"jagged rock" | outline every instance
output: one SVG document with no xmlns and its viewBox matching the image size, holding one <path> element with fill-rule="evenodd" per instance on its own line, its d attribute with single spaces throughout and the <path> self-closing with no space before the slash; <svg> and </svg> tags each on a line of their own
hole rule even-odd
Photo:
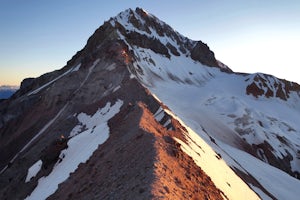
<svg viewBox="0 0 300 200">
<path fill-rule="evenodd" d="M 247 86 L 246 91 L 248 95 L 251 94 L 256 97 L 260 96 L 260 95 L 264 94 L 264 90 L 260 88 L 256 85 L 257 84 L 253 82 L 252 84 L 251 82 L 251 84 Z M 268 94 L 270 93 L 269 91 Z"/>
<path fill-rule="evenodd" d="M 143 48 L 150 49 L 156 53 L 158 53 L 170 58 L 170 55 L 167 48 L 157 39 L 155 38 L 148 38 L 147 36 L 139 34 L 140 33 L 134 32 L 129 32 L 131 33 L 127 33 L 126 36 L 127 40 L 132 44 L 139 46 Z"/>
<path fill-rule="evenodd" d="M 293 92 L 300 93 L 300 86 L 296 83 L 295 83 L 280 79 L 278 79 L 270 75 L 263 74 L 255 74 L 252 82 L 247 86 L 246 91 L 246 92 L 249 96 L 250 94 L 256 97 L 262 96 L 266 96 L 267 98 L 272 97 L 277 97 L 281 99 L 286 101 L 290 96 L 290 93 Z"/>
<path fill-rule="evenodd" d="M 216 59 L 215 58 L 214 54 L 209 48 L 207 45 L 200 41 L 198 41 L 193 49 L 192 48 L 191 54 L 191 58 L 204 64 L 208 66 L 214 67 L 218 67 L 219 66 Z"/>
<path fill-rule="evenodd" d="M 33 84 L 34 80 L 34 78 L 28 78 L 24 79 L 21 83 L 20 89 L 23 90 L 30 90 L 30 86 Z"/>
<path fill-rule="evenodd" d="M 42 151 L 41 160 L 43 164 L 43 168 L 46 169 L 51 165 L 54 165 L 58 160 L 59 162 L 59 157 L 61 153 L 61 151 L 67 148 L 68 148 L 67 142 L 69 141 L 63 137 L 59 138 L 61 139 L 57 139 L 52 142 L 51 143 L 51 144 L 44 149 Z M 63 155 L 62 156 L 63 158 Z"/>
</svg>

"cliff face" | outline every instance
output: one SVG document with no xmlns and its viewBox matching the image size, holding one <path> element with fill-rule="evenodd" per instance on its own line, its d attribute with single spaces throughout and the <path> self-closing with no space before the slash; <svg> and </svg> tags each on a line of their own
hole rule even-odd
<svg viewBox="0 0 300 200">
<path fill-rule="evenodd" d="M 234 199 L 285 198 L 297 196 L 298 189 L 288 193 L 277 191 L 278 186 L 284 188 L 293 182 L 293 187 L 299 186 L 300 182 L 285 173 L 297 177 L 300 171 L 299 160 L 299 135 L 300 128 L 295 122 L 299 113 L 299 85 L 265 75 L 236 74 L 215 58 L 214 54 L 205 43 L 188 39 L 154 16 L 137 7 L 137 10 L 127 10 L 106 22 L 89 38 L 85 47 L 80 51 L 61 69 L 44 75 L 38 78 L 24 80 L 19 91 L 11 98 L 0 103 L 0 152 L 4 152 L 0 158 L 0 193 L 1 199 L 90 199 L 156 199 L 160 198 L 173 199 Z M 278 177 L 281 181 L 279 185 L 269 184 L 268 180 L 276 181 Z M 263 174 L 251 165 L 245 164 L 250 161 L 265 173 Z M 277 106 L 277 111 L 269 111 L 273 104 Z M 273 173 L 278 173 L 274 179 Z"/>
</svg>

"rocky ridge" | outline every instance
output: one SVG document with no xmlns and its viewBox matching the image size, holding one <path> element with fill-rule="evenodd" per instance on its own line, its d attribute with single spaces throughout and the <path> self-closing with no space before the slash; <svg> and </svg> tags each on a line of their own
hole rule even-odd
<svg viewBox="0 0 300 200">
<path fill-rule="evenodd" d="M 80 199 L 88 197 L 90 199 L 155 199 L 159 198 L 194 199 L 238 199 L 236 194 L 248 194 L 249 198 L 256 199 L 260 197 L 278 198 L 274 192 L 260 182 L 258 178 L 246 168 L 240 168 L 239 160 L 230 157 L 222 145 L 226 140 L 230 146 L 244 151 L 296 177 L 299 172 L 291 163 L 297 160 L 297 140 L 292 142 L 294 137 L 275 136 L 281 148 L 267 141 L 249 142 L 249 138 L 262 130 L 266 132 L 266 138 L 271 137 L 268 132 L 269 121 L 255 121 L 256 110 L 245 109 L 242 113 L 231 113 L 226 116 L 218 107 L 227 96 L 221 97 L 205 94 L 209 91 L 206 87 L 214 81 L 236 79 L 245 84 L 238 92 L 253 97 L 258 101 L 265 98 L 273 98 L 289 102 L 299 97 L 299 85 L 267 75 L 258 74 L 254 75 L 236 74 L 215 58 L 214 54 L 204 42 L 191 40 L 181 35 L 165 23 L 138 7 L 136 10 L 127 10 L 108 20 L 89 38 L 85 47 L 80 51 L 61 69 L 44 75 L 38 78 L 24 80 L 19 91 L 11 98 L 0 104 L 0 151 L 6 153 L 1 155 L 0 193 L 1 199 L 23 199 L 38 187 L 40 179 L 51 175 L 64 159 L 63 152 L 69 148 L 70 142 L 89 131 L 93 134 L 102 134 L 92 120 L 83 126 L 80 116 L 95 116 L 100 108 L 105 108 L 108 103 L 113 106 L 122 101 L 121 109 L 106 121 L 110 131 L 108 139 L 96 149 L 86 162 L 79 164 L 77 169 L 49 195 L 49 199 Z M 203 124 L 203 118 L 193 123 L 202 123 L 197 132 L 212 149 L 205 149 L 203 144 L 191 136 L 189 127 L 168 112 L 184 113 L 172 106 L 172 102 L 180 104 L 175 94 L 171 101 L 159 92 L 159 88 L 173 89 L 182 85 L 187 91 L 192 87 L 195 99 L 200 92 L 205 99 L 190 105 L 198 106 L 202 101 L 213 112 L 217 113 L 215 119 L 223 119 L 223 121 L 214 121 L 217 127 L 228 122 L 225 133 L 227 138 L 222 138 L 222 133 L 210 127 L 209 123 Z M 219 164 L 237 162 L 225 169 L 231 174 L 233 169 L 240 177 L 233 175 L 234 180 L 242 181 L 238 188 L 234 186 L 235 181 L 225 179 L 220 182 L 211 172 L 192 155 L 193 151 L 202 159 L 207 153 L 209 160 Z M 297 134 L 299 128 L 273 118 L 274 130 L 286 133 L 286 128 L 290 127 L 289 132 Z M 28 170 L 40 158 L 43 162 L 42 169 L 29 182 L 25 181 Z M 225 83 L 216 89 L 216 93 L 229 92 Z M 232 96 L 230 101 L 245 106 L 237 98 Z M 187 150 L 194 142 L 199 151 Z M 57 146 L 62 135 L 66 140 L 62 146 Z M 233 134 L 235 138 L 233 144 L 229 139 Z M 197 114 L 205 115 L 205 109 Z M 112 107 L 101 115 L 110 112 Z M 155 93 L 160 95 L 158 100 Z M 182 94 L 178 89 L 177 94 Z M 270 117 L 266 115 L 263 119 Z"/>
</svg>

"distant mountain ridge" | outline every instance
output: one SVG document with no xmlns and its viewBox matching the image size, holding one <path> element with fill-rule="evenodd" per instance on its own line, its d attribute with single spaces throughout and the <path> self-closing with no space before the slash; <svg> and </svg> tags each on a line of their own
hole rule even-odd
<svg viewBox="0 0 300 200">
<path fill-rule="evenodd" d="M 13 86 L 4 85 L 0 86 L 0 99 L 6 99 L 12 96 L 19 88 L 18 86 Z"/>
<path fill-rule="evenodd" d="M 0 152 L 4 152 L 0 158 L 0 199 L 192 199 L 297 199 L 300 194 L 300 126 L 298 122 L 300 117 L 300 88 L 298 84 L 263 74 L 246 74 L 236 73 L 215 58 L 214 54 L 205 43 L 188 39 L 154 16 L 141 8 L 126 10 L 105 22 L 88 40 L 84 48 L 76 53 L 65 67 L 33 79 L 24 79 L 20 88 L 10 99 L 0 103 Z"/>
</svg>

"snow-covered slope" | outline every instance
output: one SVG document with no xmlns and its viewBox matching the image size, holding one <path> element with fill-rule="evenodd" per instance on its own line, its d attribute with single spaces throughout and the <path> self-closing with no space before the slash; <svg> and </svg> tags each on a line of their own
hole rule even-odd
<svg viewBox="0 0 300 200">
<path fill-rule="evenodd" d="M 291 174 L 297 176 L 300 170 L 299 159 L 300 128 L 298 121 L 300 112 L 299 105 L 300 105 L 299 96 L 296 92 L 290 93 L 290 98 L 285 101 L 279 98 L 273 97 L 262 97 L 256 98 L 245 93 L 247 86 L 247 80 L 250 75 L 244 76 L 233 74 L 220 73 L 218 69 L 204 68 L 200 73 L 194 70 L 196 66 L 187 64 L 184 68 L 186 71 L 191 70 L 203 84 L 191 84 L 170 80 L 167 76 L 162 80 L 157 79 L 154 86 L 150 88 L 166 105 L 183 119 L 187 118 L 191 121 L 188 125 L 201 130 L 203 128 L 209 132 L 210 136 L 230 145 L 243 150 L 248 148 L 244 145 L 249 144 L 252 150 L 248 152 L 253 154 L 260 159 L 277 167 L 281 168 Z M 180 71 L 172 70 L 173 76 L 182 77 L 190 77 Z M 177 62 L 177 58 L 166 64 L 170 66 L 182 66 L 181 62 Z M 165 66 L 165 59 L 161 57 L 162 61 L 158 66 Z M 286 165 L 290 165 L 291 171 Z M 279 162 L 284 162 L 281 166 Z"/>
<path fill-rule="evenodd" d="M 3 199 L 154 199 L 160 198 L 177 199 L 298 199 L 300 184 L 300 126 L 298 122 L 300 117 L 300 85 L 265 74 L 243 74 L 235 73 L 215 58 L 214 54 L 205 43 L 188 39 L 154 16 L 144 10 L 138 8 L 134 10 L 129 9 L 110 19 L 89 38 L 85 47 L 75 55 L 64 68 L 44 75 L 36 79 L 25 79 L 15 97 L 0 104 L 0 150 L 6 153 L 1 156 L 0 193 Z"/>
<path fill-rule="evenodd" d="M 216 150 L 220 155 L 224 155 L 224 158 L 228 165 L 244 174 L 250 175 L 268 192 L 264 192 L 255 184 L 247 183 L 261 195 L 270 197 L 294 199 L 300 194 L 296 188 L 300 186 L 300 181 L 291 176 L 298 177 L 300 170 L 300 127 L 298 121 L 300 114 L 300 100 L 299 85 L 269 75 L 259 74 L 250 75 L 244 74 L 224 73 L 220 66 L 213 68 L 206 66 L 201 61 L 192 59 L 190 51 L 181 51 L 181 44 L 185 43 L 195 47 L 195 42 L 189 40 L 174 32 L 177 36 L 162 34 L 151 24 L 148 30 L 137 29 L 131 22 L 133 16 L 140 23 L 138 27 L 146 27 L 149 14 L 143 11 L 135 12 L 128 11 L 117 16 L 117 21 L 129 32 L 136 32 L 153 40 L 157 40 L 165 46 L 170 43 L 174 49 L 168 49 L 168 53 L 161 53 L 152 49 L 130 44 L 125 36 L 121 36 L 127 43 L 134 54 L 136 60 L 133 64 L 135 70 L 131 69 L 132 73 L 154 94 L 194 131 Z M 263 173 L 257 169 L 253 170 L 254 165 L 261 166 L 261 171 L 269 171 L 269 173 Z M 154 17 L 154 22 L 164 26 L 166 25 Z M 295 189 L 289 190 L 290 182 L 294 185 Z M 247 161 L 253 164 L 246 165 Z M 278 187 L 282 188 L 279 192 Z M 269 184 L 274 182 L 278 184 Z"/>
<path fill-rule="evenodd" d="M 280 99 L 268 99 L 264 98 L 258 99 L 240 94 L 244 91 L 246 84 L 243 86 L 236 81 L 240 79 L 242 84 L 244 77 L 236 77 L 236 75 L 220 74 L 218 76 L 227 76 L 227 80 L 217 80 L 214 78 L 207 82 L 202 86 L 198 86 L 179 83 L 175 83 L 171 81 L 157 81 L 155 86 L 150 89 L 165 104 L 189 127 L 214 149 L 221 158 L 239 174 L 253 177 L 258 183 L 248 182 L 249 186 L 262 197 L 266 196 L 273 197 L 280 199 L 296 199 L 299 194 L 300 181 L 289 175 L 289 169 L 284 172 L 286 163 L 291 166 L 292 175 L 299 173 L 299 144 L 300 126 L 296 123 L 299 116 L 299 110 L 295 109 L 297 104 L 292 100 L 287 102 Z M 198 156 L 199 149 L 197 145 L 201 145 L 196 139 L 192 139 L 190 143 L 182 146 L 195 160 L 199 161 L 204 156 Z M 226 83 L 232 82 L 229 80 L 233 80 L 230 87 L 226 88 Z M 220 82 L 224 83 L 220 89 L 217 89 Z M 197 162 L 202 169 L 204 164 Z M 290 156 L 291 161 L 283 159 Z M 284 170 L 278 170 L 281 166 Z M 196 137 L 191 134 L 191 138 Z M 293 188 L 290 187 L 292 182 Z M 235 190 L 234 194 L 238 194 Z"/>
</svg>

